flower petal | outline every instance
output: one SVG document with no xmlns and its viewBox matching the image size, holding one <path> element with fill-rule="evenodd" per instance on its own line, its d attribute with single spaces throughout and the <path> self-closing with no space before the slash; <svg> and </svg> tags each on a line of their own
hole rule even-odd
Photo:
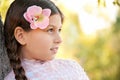
<svg viewBox="0 0 120 80">
<path fill-rule="evenodd" d="M 31 15 L 32 18 L 34 16 L 42 13 L 42 8 L 38 6 L 34 5 L 32 6 L 27 9 L 27 13 L 30 15 Z"/>
<path fill-rule="evenodd" d="M 31 29 L 37 29 L 37 26 L 33 23 L 30 24 Z"/>
<path fill-rule="evenodd" d="M 29 22 L 31 22 L 31 18 L 26 14 L 28 13 L 24 13 L 24 15 L 23 15 L 25 19 Z"/>
<path fill-rule="evenodd" d="M 30 6 L 27 10 L 27 12 L 25 12 L 23 16 L 24 16 L 24 17 L 30 24 L 31 29 L 38 29 L 36 28 L 45 29 L 49 24 L 49 17 L 51 13 L 51 10 L 49 9 L 45 9 L 41 10 L 43 9 L 39 6 L 33 5 L 34 6 Z"/>
<path fill-rule="evenodd" d="M 39 27 L 41 29 L 45 29 L 49 24 L 49 18 L 46 17 L 42 22 L 40 22 L 36 23 L 37 27 Z"/>
<path fill-rule="evenodd" d="M 51 12 L 51 10 L 49 9 L 43 9 L 42 14 L 48 17 L 50 16 Z"/>
</svg>

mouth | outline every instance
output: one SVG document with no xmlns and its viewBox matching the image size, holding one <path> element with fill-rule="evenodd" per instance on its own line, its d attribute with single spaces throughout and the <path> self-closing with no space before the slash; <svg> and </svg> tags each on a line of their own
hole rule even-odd
<svg viewBox="0 0 120 80">
<path fill-rule="evenodd" d="M 50 51 L 55 54 L 57 53 L 58 49 L 58 47 L 52 47 L 51 49 L 50 47 Z"/>
</svg>

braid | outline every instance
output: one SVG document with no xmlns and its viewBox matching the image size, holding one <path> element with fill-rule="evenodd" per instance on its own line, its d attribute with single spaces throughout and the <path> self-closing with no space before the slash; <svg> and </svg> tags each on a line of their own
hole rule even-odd
<svg viewBox="0 0 120 80">
<path fill-rule="evenodd" d="M 15 75 L 15 79 L 18 80 L 27 80 L 27 77 L 25 76 L 25 72 L 22 66 L 21 65 L 20 55 L 18 51 L 19 51 L 17 44 L 18 45 L 19 45 L 15 39 L 14 39 L 12 40 L 11 41 L 11 42 L 8 47 L 7 49 L 8 55 L 10 62 L 11 66 L 13 69 Z"/>
</svg>

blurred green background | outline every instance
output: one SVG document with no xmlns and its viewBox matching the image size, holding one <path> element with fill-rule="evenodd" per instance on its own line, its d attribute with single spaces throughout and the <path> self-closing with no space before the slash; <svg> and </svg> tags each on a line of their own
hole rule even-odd
<svg viewBox="0 0 120 80">
<path fill-rule="evenodd" d="M 120 80 L 120 34 L 120 0 L 53 0 L 58 7 L 60 8 L 63 13 L 65 18 L 62 29 L 61 35 L 63 38 L 63 43 L 62 43 L 59 51 L 56 57 L 59 58 L 65 58 L 74 59 L 78 61 L 82 67 L 83 67 L 90 78 L 92 80 Z M 13 0 L 0 0 L 0 12 L 2 19 L 3 23 L 4 21 L 6 12 L 10 4 Z"/>
</svg>

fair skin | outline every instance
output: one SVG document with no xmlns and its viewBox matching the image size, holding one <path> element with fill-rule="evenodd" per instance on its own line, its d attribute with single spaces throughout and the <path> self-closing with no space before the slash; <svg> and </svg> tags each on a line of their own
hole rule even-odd
<svg viewBox="0 0 120 80">
<path fill-rule="evenodd" d="M 50 16 L 49 24 L 47 28 L 43 29 L 44 30 L 37 28 L 39 29 L 35 29 L 28 32 L 24 31 L 21 27 L 17 27 L 14 32 L 15 37 L 18 42 L 22 45 L 21 49 L 21 53 L 23 58 L 30 59 L 30 60 L 33 59 L 38 60 L 45 61 L 53 59 L 58 50 L 59 46 L 60 45 L 62 41 L 60 36 L 60 32 L 62 24 L 61 22 L 61 18 L 59 14 L 55 14 L 55 15 Z"/>
</svg>

